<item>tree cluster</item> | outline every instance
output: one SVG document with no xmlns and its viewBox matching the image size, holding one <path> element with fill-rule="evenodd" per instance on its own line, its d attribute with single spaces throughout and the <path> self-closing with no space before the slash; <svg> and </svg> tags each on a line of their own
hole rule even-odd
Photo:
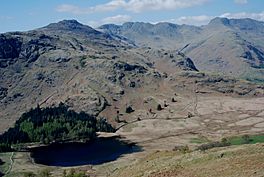
<svg viewBox="0 0 264 177">
<path fill-rule="evenodd" d="M 212 142 L 205 144 L 200 145 L 197 149 L 203 151 L 217 147 L 224 147 L 229 146 L 232 144 L 225 138 L 223 138 L 221 142 L 217 141 L 216 142 Z"/>
<path fill-rule="evenodd" d="M 97 131 L 109 132 L 113 132 L 114 128 L 103 118 L 97 120 L 94 116 L 89 115 L 83 112 L 78 113 L 72 110 L 69 110 L 67 106 L 61 103 L 58 107 L 51 107 L 43 108 L 41 109 L 38 105 L 36 109 L 32 109 L 28 112 L 24 113 L 16 123 L 14 127 L 9 129 L 9 130 L 0 136 L 0 152 L 5 152 L 11 150 L 11 145 L 25 143 L 39 142 L 40 143 L 49 144 L 55 142 L 59 142 L 81 140 L 88 140 L 93 139 L 96 135 Z"/>
</svg>

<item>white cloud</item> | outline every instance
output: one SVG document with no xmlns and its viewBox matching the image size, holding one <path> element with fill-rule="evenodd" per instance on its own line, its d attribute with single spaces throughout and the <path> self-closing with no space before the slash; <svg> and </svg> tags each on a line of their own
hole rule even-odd
<svg viewBox="0 0 264 177">
<path fill-rule="evenodd" d="M 126 22 L 131 21 L 132 17 L 128 15 L 117 15 L 115 16 L 107 17 L 103 19 L 96 21 L 89 21 L 88 24 L 89 25 L 96 28 L 97 27 L 104 24 L 122 24 Z"/>
<path fill-rule="evenodd" d="M 76 14 L 82 14 L 89 13 L 90 11 L 89 7 L 88 9 L 83 9 L 77 6 L 66 4 L 61 4 L 63 5 L 59 5 L 56 9 L 57 12 L 66 12 Z"/>
<path fill-rule="evenodd" d="M 117 16 L 107 17 L 103 19 L 102 20 L 103 23 L 105 24 L 110 23 L 117 24 L 121 24 L 127 22 L 131 20 L 131 16 L 125 15 L 115 15 Z"/>
<path fill-rule="evenodd" d="M 97 5 L 97 6 L 91 7 L 89 7 L 95 11 L 113 11 L 120 8 L 125 8 L 127 4 L 125 0 L 113 0 L 109 2 L 109 3 Z"/>
<path fill-rule="evenodd" d="M 235 3 L 240 4 L 247 4 L 248 2 L 248 0 L 234 0 Z"/>
<path fill-rule="evenodd" d="M 169 22 L 179 24 L 183 24 L 194 25 L 199 26 L 208 24 L 213 18 L 214 18 L 218 16 L 213 16 L 202 15 L 198 16 L 184 16 L 174 19 L 166 20 Z M 245 18 L 249 18 L 260 21 L 264 21 L 264 10 L 263 12 L 257 13 L 248 13 L 244 12 L 236 13 L 225 13 L 217 17 L 228 18 L 239 19 Z"/>
<path fill-rule="evenodd" d="M 126 9 L 130 11 L 136 12 L 140 12 L 148 10 L 173 10 L 181 8 L 185 8 L 195 6 L 200 5 L 208 1 L 209 0 L 187 0 L 189 1 L 183 0 L 131 0 L 126 3 Z"/>
<path fill-rule="evenodd" d="M 254 19 L 260 21 L 264 21 L 264 10 L 263 12 L 257 13 L 248 13 L 244 12 L 238 13 L 225 13 L 220 16 L 220 17 L 233 18 L 238 19 L 245 18 L 249 18 Z"/>
<path fill-rule="evenodd" d="M 209 21 L 215 17 L 213 16 L 202 15 L 198 16 L 183 16 L 176 19 L 172 19 L 168 21 L 174 23 L 179 24 L 183 24 L 194 25 L 198 26 L 208 24 Z"/>
<path fill-rule="evenodd" d="M 61 12 L 66 12 L 76 14 L 84 14 L 96 12 L 109 11 L 113 11 L 119 9 L 125 9 L 125 10 L 137 13 L 144 11 L 153 10 L 173 10 L 181 8 L 186 8 L 194 6 L 201 5 L 209 1 L 210 0 L 187 0 L 189 1 L 183 0 L 127 0 L 112 0 L 110 2 L 91 7 L 84 8 L 80 8 L 80 7 L 68 4 L 64 4 L 60 5 L 56 8 L 56 11 Z"/>
</svg>

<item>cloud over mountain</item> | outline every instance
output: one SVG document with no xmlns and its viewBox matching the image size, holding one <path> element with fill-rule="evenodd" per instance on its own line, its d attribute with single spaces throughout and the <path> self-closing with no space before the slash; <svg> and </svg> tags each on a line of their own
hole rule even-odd
<svg viewBox="0 0 264 177">
<path fill-rule="evenodd" d="M 81 8 L 81 7 L 69 4 L 65 4 L 59 5 L 56 9 L 57 12 L 64 12 L 76 14 L 84 14 L 96 12 L 100 12 L 113 11 L 119 9 L 125 9 L 126 11 L 130 11 L 135 13 L 139 13 L 146 10 L 150 11 L 161 10 L 173 10 L 182 8 L 186 8 L 194 6 L 201 5 L 209 1 L 207 0 L 191 0 L 187 1 L 183 0 L 131 0 L 127 1 L 123 0 L 113 0 L 109 2 L 104 4 L 100 4 L 98 5 L 85 8 Z"/>
</svg>

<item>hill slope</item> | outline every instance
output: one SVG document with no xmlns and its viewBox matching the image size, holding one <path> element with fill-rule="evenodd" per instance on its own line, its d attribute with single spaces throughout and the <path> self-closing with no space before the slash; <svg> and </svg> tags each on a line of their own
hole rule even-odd
<svg viewBox="0 0 264 177">
<path fill-rule="evenodd" d="M 26 32 L 17 32 L 1 34 L 0 37 L 0 105 L 2 121 L 1 126 L 1 131 L 11 126 L 22 113 L 39 104 L 43 107 L 47 106 L 58 105 L 59 101 L 65 103 L 77 112 L 84 111 L 92 115 L 98 115 L 108 105 L 110 105 L 113 100 L 117 101 L 125 94 L 127 88 L 140 87 L 145 84 L 149 84 L 161 80 L 165 75 L 155 70 L 151 56 L 147 57 L 144 54 L 145 50 L 137 49 L 127 41 L 114 38 L 107 34 L 95 30 L 88 26 L 83 25 L 73 20 L 65 20 L 60 22 L 51 24 L 45 27 Z M 190 59 L 179 55 L 175 64 L 174 70 L 197 70 Z"/>
</svg>

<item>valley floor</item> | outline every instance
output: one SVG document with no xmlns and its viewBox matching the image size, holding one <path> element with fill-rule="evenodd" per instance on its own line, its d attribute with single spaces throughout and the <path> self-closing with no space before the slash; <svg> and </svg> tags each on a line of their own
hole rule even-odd
<svg viewBox="0 0 264 177">
<path fill-rule="evenodd" d="M 129 114 L 125 114 L 120 118 L 127 120 L 126 124 L 118 124 L 121 128 L 116 132 L 122 139 L 133 142 L 142 147 L 143 151 L 136 153 L 126 155 L 113 162 L 107 163 L 100 165 L 79 167 L 85 169 L 91 176 L 178 176 L 186 177 L 189 176 L 227 176 L 250 176 L 263 177 L 264 173 L 264 144 L 232 146 L 223 148 L 216 148 L 203 152 L 197 151 L 193 151 L 199 144 L 222 140 L 223 137 L 229 137 L 246 134 L 259 134 L 264 132 L 264 98 L 242 98 L 226 96 L 213 96 L 198 94 L 189 97 L 180 93 L 176 97 L 177 102 L 171 102 L 167 101 L 168 105 L 160 111 L 152 110 L 156 113 L 150 114 L 146 108 L 138 109 L 134 112 Z M 27 171 L 38 171 L 48 167 L 34 164 L 27 153 L 15 153 L 13 158 L 14 162 L 10 174 L 12 176 Z M 174 150 L 176 146 L 187 145 L 192 152 L 184 154 Z M 171 94 L 153 97 L 156 103 L 161 103 L 165 100 L 169 100 Z M 54 176 L 61 175 L 64 168 L 49 167 Z M 188 119 L 188 113 L 192 114 Z"/>
</svg>

